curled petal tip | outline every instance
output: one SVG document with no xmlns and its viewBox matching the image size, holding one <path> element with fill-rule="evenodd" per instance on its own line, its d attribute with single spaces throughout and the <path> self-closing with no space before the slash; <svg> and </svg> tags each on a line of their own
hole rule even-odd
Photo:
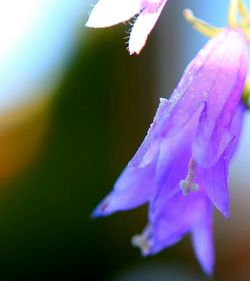
<svg viewBox="0 0 250 281">
<path fill-rule="evenodd" d="M 101 217 L 109 215 L 109 213 L 107 209 L 109 205 L 109 199 L 107 196 L 97 207 L 91 214 L 91 217 L 94 218 Z"/>
<path fill-rule="evenodd" d="M 223 204 L 222 205 L 217 207 L 218 209 L 222 214 L 225 218 L 225 219 L 229 220 L 230 218 L 230 211 L 229 202 L 229 198 L 228 201 L 227 201 Z"/>
<path fill-rule="evenodd" d="M 100 217 L 101 217 L 101 215 L 98 207 L 91 213 L 90 217 L 93 219 Z"/>
<path fill-rule="evenodd" d="M 223 210 L 222 214 L 223 212 L 224 217 L 228 220 L 230 219 L 230 212 L 229 207 L 227 208 L 224 210 Z"/>
<path fill-rule="evenodd" d="M 213 278 L 214 272 L 214 267 L 212 266 L 208 268 L 204 268 L 203 266 L 203 271 L 208 278 L 211 279 Z"/>
</svg>

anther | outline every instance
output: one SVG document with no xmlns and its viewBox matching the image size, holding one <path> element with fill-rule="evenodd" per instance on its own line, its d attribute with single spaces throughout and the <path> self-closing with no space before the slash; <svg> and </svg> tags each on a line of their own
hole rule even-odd
<svg viewBox="0 0 250 281">
<path fill-rule="evenodd" d="M 131 242 L 134 247 L 138 247 L 141 251 L 143 255 L 147 255 L 149 253 L 150 247 L 148 239 L 142 234 L 143 235 L 134 235 L 131 240 Z"/>
<path fill-rule="evenodd" d="M 195 192 L 199 190 L 199 185 L 194 182 L 195 178 L 196 164 L 196 162 L 191 158 L 188 165 L 188 171 L 187 175 L 185 179 L 180 181 L 179 185 L 183 192 L 183 195 L 187 195 L 191 192 Z"/>
<path fill-rule="evenodd" d="M 222 29 L 215 27 L 198 18 L 194 16 L 192 11 L 188 9 L 184 9 L 183 11 L 183 15 L 185 18 L 193 27 L 195 29 L 202 34 L 210 38 L 211 37 L 213 37 L 219 33 Z"/>
<path fill-rule="evenodd" d="M 150 225 L 147 225 L 144 229 L 142 233 L 143 234 L 135 235 L 133 236 L 131 240 L 132 245 L 139 248 L 140 249 L 143 256 L 145 256 L 149 254 L 151 250 L 151 246 L 152 230 Z"/>
</svg>

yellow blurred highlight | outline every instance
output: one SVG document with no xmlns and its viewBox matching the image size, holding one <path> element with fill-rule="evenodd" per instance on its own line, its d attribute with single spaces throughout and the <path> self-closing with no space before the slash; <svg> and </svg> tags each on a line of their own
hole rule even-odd
<svg viewBox="0 0 250 281">
<path fill-rule="evenodd" d="M 36 99 L 29 103 L 9 112 L 2 113 L 0 116 L 0 184 L 6 183 L 23 170 L 32 160 L 39 150 L 44 139 L 48 128 L 49 98 L 49 97 Z"/>
</svg>

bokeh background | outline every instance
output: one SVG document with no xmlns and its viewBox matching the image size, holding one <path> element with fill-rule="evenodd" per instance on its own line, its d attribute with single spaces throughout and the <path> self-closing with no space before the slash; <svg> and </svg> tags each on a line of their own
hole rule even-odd
<svg viewBox="0 0 250 281">
<path fill-rule="evenodd" d="M 167 97 L 171 93 L 187 64 L 207 40 L 191 28 L 182 17 L 183 8 L 189 7 L 200 17 L 218 26 L 225 26 L 227 19 L 227 0 L 181 0 L 169 0 L 158 23 L 141 55 L 130 57 L 126 51 L 126 32 L 129 28 L 128 24 L 97 30 L 84 28 L 93 1 L 87 0 L 19 0 L 0 1 L 0 29 L 1 33 L 0 56 L 0 247 L 0 280 L 55 280 L 118 281 L 198 281 L 206 280 L 193 254 L 189 237 L 154 257 L 142 258 L 137 250 L 130 245 L 131 236 L 141 231 L 146 221 L 146 207 L 96 220 L 90 219 L 90 214 L 94 207 L 110 190 L 116 179 L 141 142 L 154 115 L 160 96 Z M 242 140 L 231 170 L 231 219 L 226 221 L 216 212 L 214 229 L 217 258 L 214 280 L 250 281 L 250 229 L 249 216 L 250 212 L 249 167 L 250 119 L 246 114 Z"/>
</svg>

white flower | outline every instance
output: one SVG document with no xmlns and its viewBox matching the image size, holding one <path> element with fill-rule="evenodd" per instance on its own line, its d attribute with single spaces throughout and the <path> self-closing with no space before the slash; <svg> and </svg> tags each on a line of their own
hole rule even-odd
<svg viewBox="0 0 250 281">
<path fill-rule="evenodd" d="M 167 0 L 100 0 L 94 7 L 92 11 L 86 24 L 86 26 L 99 28 L 112 26 L 128 20 L 134 16 L 137 16 L 136 20 L 131 31 L 128 48 L 130 54 L 139 53 L 144 46 L 146 42 L 148 36 L 151 31 L 155 25 L 158 19 Z"/>
</svg>

